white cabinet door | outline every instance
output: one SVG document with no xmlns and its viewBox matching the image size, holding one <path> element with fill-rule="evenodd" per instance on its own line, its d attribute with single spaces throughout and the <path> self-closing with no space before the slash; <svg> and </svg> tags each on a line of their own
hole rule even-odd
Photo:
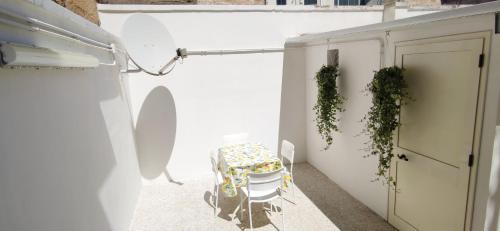
<svg viewBox="0 0 500 231">
<path fill-rule="evenodd" d="M 389 222 L 401 230 L 440 231 L 455 231 L 464 230 L 468 196 L 469 172 L 468 159 L 475 141 L 474 136 L 481 70 L 478 64 L 479 58 L 483 51 L 483 39 L 469 39 L 465 40 L 396 46 L 396 65 L 405 68 L 404 74 L 410 95 L 414 100 L 402 106 L 400 117 L 402 125 L 395 134 L 395 154 L 405 155 L 408 161 L 395 157 L 391 165 L 391 174 L 397 181 L 396 191 L 391 190 L 389 201 Z"/>
</svg>

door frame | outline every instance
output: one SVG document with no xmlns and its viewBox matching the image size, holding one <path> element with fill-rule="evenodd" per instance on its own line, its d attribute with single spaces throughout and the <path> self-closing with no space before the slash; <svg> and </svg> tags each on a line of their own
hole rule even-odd
<svg viewBox="0 0 500 231">
<path fill-rule="evenodd" d="M 489 31 L 485 31 L 483 32 L 479 32 L 458 34 L 410 40 L 394 41 L 391 47 L 393 52 L 392 57 L 392 65 L 396 65 L 398 58 L 396 56 L 397 48 L 400 47 L 414 45 L 422 45 L 431 43 L 448 42 L 458 41 L 462 40 L 479 39 L 483 39 L 483 48 L 482 52 L 484 56 L 484 60 L 482 68 L 480 70 L 480 76 L 475 121 L 473 139 L 473 145 L 472 149 L 474 160 L 473 164 L 469 172 L 469 178 L 465 218 L 464 227 L 464 231 L 471 231 L 472 227 L 472 216 L 474 207 L 474 203 L 479 159 L 481 147 L 481 137 L 483 124 L 485 104 L 487 77 L 488 71 L 491 32 Z M 388 208 L 387 212 L 389 221 L 391 216 L 395 216 L 391 212 L 391 207 L 395 206 L 393 198 L 395 197 L 393 188 L 389 188 L 388 197 Z M 397 128 L 394 134 L 393 133 L 394 144 L 397 144 L 397 139 L 396 135 L 400 131 Z M 391 162 L 389 174 L 392 175 L 394 166 Z"/>
</svg>

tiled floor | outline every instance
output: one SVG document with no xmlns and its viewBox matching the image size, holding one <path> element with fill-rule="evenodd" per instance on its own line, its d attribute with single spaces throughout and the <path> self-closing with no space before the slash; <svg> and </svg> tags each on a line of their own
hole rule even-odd
<svg viewBox="0 0 500 231">
<path fill-rule="evenodd" d="M 230 198 L 220 197 L 219 208 L 215 217 L 212 197 L 213 179 L 209 176 L 178 183 L 157 183 L 143 187 L 132 225 L 130 229 L 135 231 L 176 230 L 249 230 L 248 215 L 244 212 L 243 222 L 235 215 L 239 205 L 239 197 Z M 285 194 L 284 208 L 285 216 L 285 226 L 286 230 L 314 231 L 319 230 L 367 230 L 371 231 L 394 230 L 394 228 L 373 212 L 341 189 L 324 175 L 309 164 L 304 163 L 294 165 L 295 182 L 296 180 L 295 199 L 292 195 L 291 190 Z M 254 230 L 282 230 L 281 213 L 264 211 L 262 206 L 256 204 L 252 209 Z M 275 204 L 279 206 L 279 199 Z"/>
</svg>

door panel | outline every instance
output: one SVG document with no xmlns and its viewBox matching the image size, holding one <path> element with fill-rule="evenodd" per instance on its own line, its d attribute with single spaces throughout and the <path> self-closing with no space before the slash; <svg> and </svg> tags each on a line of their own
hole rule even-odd
<svg viewBox="0 0 500 231">
<path fill-rule="evenodd" d="M 398 217 L 419 230 L 437 230 L 442 231 L 449 230 L 457 231 L 463 229 L 463 222 L 465 217 L 467 184 L 463 179 L 468 177 L 460 169 L 429 158 L 406 151 L 409 161 L 396 161 L 397 185 L 397 191 L 395 197 L 394 214 Z"/>
<path fill-rule="evenodd" d="M 464 229 L 466 212 L 469 177 L 468 157 L 473 147 L 475 122 L 480 79 L 480 70 L 478 60 L 483 48 L 483 39 L 470 39 L 465 40 L 402 46 L 396 47 L 396 65 L 405 68 L 404 73 L 410 95 L 414 100 L 402 106 L 400 117 L 402 125 L 398 130 L 395 137 L 395 154 L 406 154 L 408 161 L 395 158 L 392 163 L 391 174 L 397 182 L 396 190 L 391 190 L 390 197 L 389 222 L 401 230 L 425 230 L 455 231 Z"/>
<path fill-rule="evenodd" d="M 409 106 L 401 108 L 400 120 L 403 125 L 399 131 L 399 137 L 398 146 L 457 167 L 463 162 L 463 157 L 456 154 L 461 153 L 468 154 L 464 150 L 470 149 L 472 145 L 477 91 L 478 91 L 479 78 L 469 78 L 474 75 L 473 65 L 477 65 L 477 56 L 474 56 L 470 50 L 461 51 L 415 54 L 404 54 L 402 58 L 407 83 L 410 87 L 408 92 L 416 99 Z M 451 63 L 454 68 L 449 68 Z"/>
</svg>

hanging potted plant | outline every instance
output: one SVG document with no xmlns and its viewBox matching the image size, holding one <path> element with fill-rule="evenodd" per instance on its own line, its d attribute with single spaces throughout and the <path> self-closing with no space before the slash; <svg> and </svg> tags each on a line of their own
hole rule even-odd
<svg viewBox="0 0 500 231">
<path fill-rule="evenodd" d="M 318 89 L 317 102 L 313 109 L 315 111 L 317 127 L 320 134 L 327 145 L 323 150 L 327 150 L 333 142 L 332 133 L 335 131 L 339 131 L 337 124 L 338 119 L 337 116 L 339 112 L 343 111 L 342 105 L 345 100 L 345 98 L 339 94 L 336 81 L 339 76 L 338 65 L 328 65 L 326 66 L 322 66 L 320 70 L 316 73 L 315 80 L 316 80 Z"/>
<path fill-rule="evenodd" d="M 386 183 L 395 185 L 395 181 L 389 175 L 389 170 L 391 161 L 394 156 L 393 151 L 393 133 L 400 125 L 399 117 L 401 106 L 410 100 L 407 89 L 407 85 L 403 77 L 403 69 L 395 66 L 381 69 L 375 73 L 373 80 L 367 85 L 367 89 L 372 95 L 372 105 L 363 119 L 366 125 L 364 132 L 368 134 L 371 140 L 368 147 L 369 155 L 373 155 L 378 157 L 378 169 L 376 175 L 376 180 L 384 179 Z"/>
</svg>

